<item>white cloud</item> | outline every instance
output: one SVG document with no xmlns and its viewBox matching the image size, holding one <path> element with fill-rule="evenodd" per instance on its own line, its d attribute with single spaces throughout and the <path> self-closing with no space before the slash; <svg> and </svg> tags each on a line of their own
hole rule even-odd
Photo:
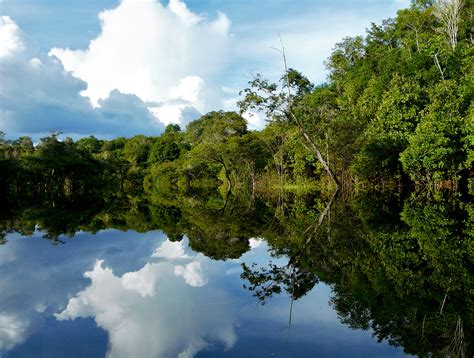
<svg viewBox="0 0 474 358">
<path fill-rule="evenodd" d="M 37 137 L 53 130 L 62 131 L 67 134 L 87 135 L 92 134 L 105 136 L 130 135 L 142 133 L 160 133 L 164 125 L 156 120 L 143 101 L 136 96 L 113 90 L 108 97 L 100 102 L 101 109 L 93 109 L 88 100 L 79 94 L 86 89 L 86 83 L 74 77 L 66 71 L 58 60 L 40 53 L 37 45 L 8 17 L 2 17 L 0 23 L 0 127 L 9 135 L 28 134 Z"/>
<path fill-rule="evenodd" d="M 170 0 L 168 6 L 164 6 L 157 0 L 138 1 L 134 0 L 122 0 L 117 8 L 100 12 L 101 34 L 91 42 L 87 50 L 76 50 L 53 48 L 49 53 L 60 59 L 66 69 L 87 83 L 87 88 L 80 93 L 89 98 L 94 106 L 98 106 L 101 100 L 107 98 L 112 90 L 116 89 L 123 93 L 137 95 L 142 101 L 159 103 L 153 106 L 152 113 L 165 123 L 182 123 L 190 120 L 186 117 L 192 110 L 194 119 L 197 111 L 202 112 L 221 107 L 219 89 L 207 80 L 221 70 L 226 61 L 230 38 L 229 32 L 230 22 L 224 14 L 218 13 L 217 17 L 211 20 L 190 11 L 182 1 Z"/>
<path fill-rule="evenodd" d="M 263 115 L 256 112 L 243 112 L 242 117 L 247 121 L 248 127 L 251 130 L 260 130 L 264 128 L 266 124 L 266 121 L 264 117 L 263 119 Z"/>
<path fill-rule="evenodd" d="M 108 332 L 109 340 L 109 357 L 158 357 L 169 356 L 192 357 L 199 351 L 217 341 L 228 349 L 234 345 L 237 339 L 234 327 L 234 311 L 230 296 L 218 289 L 209 287 L 203 289 L 187 285 L 182 278 L 173 275 L 174 266 L 169 262 L 152 263 L 135 272 L 129 272 L 118 278 L 109 268 L 104 268 L 102 262 L 98 261 L 93 269 L 85 274 L 91 281 L 91 285 L 70 300 L 65 310 L 55 315 L 58 320 L 74 319 L 80 317 L 93 317 L 98 325 Z M 151 291 L 145 288 L 145 296 L 140 283 L 131 289 L 131 282 L 147 282 L 155 288 Z"/>
<path fill-rule="evenodd" d="M 205 93 L 206 91 L 210 93 L 212 91 L 206 89 L 204 80 L 200 77 L 196 76 L 187 76 L 179 81 L 178 85 L 170 90 L 171 99 L 179 101 L 180 100 L 185 102 L 183 103 L 192 103 L 195 108 L 200 111 L 204 112 L 206 108 L 206 104 L 209 96 Z"/>
<path fill-rule="evenodd" d="M 157 249 L 153 254 L 152 257 L 157 258 L 164 258 L 169 260 L 184 259 L 189 259 L 190 257 L 185 252 L 185 247 L 183 241 L 175 242 L 169 240 L 165 240 Z"/>
<path fill-rule="evenodd" d="M 168 102 L 159 106 L 148 107 L 152 114 L 161 121 L 165 125 L 172 123 L 173 124 L 178 124 L 185 125 L 191 121 L 199 117 L 201 113 L 197 109 L 191 105 L 184 103 L 176 102 L 172 101 L 168 101 Z"/>
<path fill-rule="evenodd" d="M 194 287 L 201 287 L 207 284 L 207 279 L 205 278 L 203 270 L 199 261 L 195 261 L 183 266 L 179 265 L 175 267 L 174 271 L 176 276 L 180 276 L 184 278 L 187 284 Z"/>
<path fill-rule="evenodd" d="M 142 297 L 151 296 L 155 295 L 155 274 L 153 268 L 150 264 L 146 264 L 140 271 L 130 272 L 124 274 L 122 278 L 122 283 L 123 287 L 133 290 L 139 293 Z M 102 265 L 102 262 L 99 263 Z"/>
<path fill-rule="evenodd" d="M 52 249 L 50 241 L 41 238 L 42 233 L 37 233 L 31 238 L 21 237 L 15 234 L 8 234 L 8 243 L 0 247 L 0 306 L 0 356 L 25 341 L 43 327 L 45 318 L 64 308 L 71 297 L 88 285 L 88 281 L 82 278 L 82 273 L 92 268 L 97 257 L 101 257 L 107 265 L 114 268 L 114 272 L 123 273 L 137 269 L 144 265 L 140 259 L 149 257 L 156 247 L 164 238 L 161 234 L 157 237 L 156 233 L 144 234 L 139 242 L 129 239 L 137 233 L 130 232 L 126 233 L 110 230 L 95 234 L 93 245 L 86 235 L 77 234 L 76 239 L 63 246 L 60 251 Z M 43 259 L 47 256 L 47 266 Z"/>
<path fill-rule="evenodd" d="M 23 342 L 27 332 L 29 330 L 30 322 L 25 321 L 14 315 L 2 314 L 0 317 L 0 351 L 6 351 L 12 348 L 19 343 Z"/>
<path fill-rule="evenodd" d="M 178 242 L 174 242 L 167 240 L 162 243 L 153 254 L 151 258 L 158 258 L 166 260 L 169 262 L 177 261 L 188 261 L 188 263 L 183 265 L 176 265 L 174 268 L 174 274 L 183 278 L 188 285 L 195 287 L 201 287 L 207 284 L 207 279 L 205 276 L 201 263 L 203 256 L 202 254 L 194 255 L 196 254 L 188 255 L 186 252 L 188 243 L 188 239 L 186 238 Z"/>
<path fill-rule="evenodd" d="M 255 249 L 258 248 L 264 244 L 264 239 L 260 238 L 250 238 L 249 241 L 249 245 L 251 249 Z"/>
<path fill-rule="evenodd" d="M 3 60 L 11 58 L 15 56 L 19 56 L 28 57 L 29 52 L 33 52 L 37 51 L 37 47 L 32 40 L 27 37 L 20 29 L 16 23 L 8 16 L 0 16 L 0 45 L 0 59 L 4 59 Z"/>
</svg>

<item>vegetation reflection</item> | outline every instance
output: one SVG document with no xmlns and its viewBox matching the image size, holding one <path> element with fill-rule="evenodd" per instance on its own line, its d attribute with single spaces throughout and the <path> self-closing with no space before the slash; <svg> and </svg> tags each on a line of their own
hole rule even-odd
<svg viewBox="0 0 474 358">
<path fill-rule="evenodd" d="M 275 259 L 287 257 L 287 264 L 279 265 L 270 262 L 265 266 L 243 264 L 242 277 L 246 286 L 263 305 L 276 294 L 288 294 L 290 303 L 301 298 L 319 282 L 330 284 L 334 292 L 331 301 L 342 322 L 356 329 L 372 329 L 378 340 L 387 340 L 393 345 L 402 346 L 407 353 L 423 356 L 460 356 L 462 351 L 468 357 L 473 351 L 472 336 L 473 316 L 472 287 L 474 210 L 470 201 L 447 192 L 424 193 L 414 192 L 404 198 L 395 192 L 379 193 L 366 192 L 347 197 L 340 195 L 336 197 L 325 194 L 305 195 L 283 192 L 278 195 L 255 195 L 244 191 L 237 195 L 201 187 L 182 195 L 177 192 L 105 192 L 94 195 L 71 195 L 55 201 L 32 202 L 27 205 L 4 207 L 0 224 L 3 239 L 9 231 L 31 236 L 38 227 L 53 244 L 63 243 L 80 231 L 95 232 L 108 228 L 139 231 L 162 230 L 172 240 L 181 240 L 186 234 L 192 249 L 216 260 L 236 259 L 250 249 L 249 239 L 258 237 L 266 240 Z"/>
</svg>

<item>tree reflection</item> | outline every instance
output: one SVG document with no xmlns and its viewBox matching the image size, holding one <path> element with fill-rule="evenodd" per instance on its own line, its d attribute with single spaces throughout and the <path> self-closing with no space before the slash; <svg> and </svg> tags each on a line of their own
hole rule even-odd
<svg viewBox="0 0 474 358">
<path fill-rule="evenodd" d="M 425 356 L 471 356 L 473 351 L 472 342 L 473 313 L 472 290 L 472 270 L 473 266 L 472 245 L 472 206 L 452 197 L 452 193 L 440 193 L 430 197 L 418 193 L 406 199 L 403 204 L 394 194 L 388 196 L 366 194 L 354 196 L 349 203 L 338 201 L 332 208 L 332 221 L 327 217 L 313 238 L 295 231 L 283 240 L 268 240 L 275 253 L 285 251 L 290 261 L 281 267 L 270 262 L 265 268 L 254 265 L 243 265 L 243 278 L 249 282 L 246 286 L 261 303 L 266 303 L 273 295 L 285 292 L 294 300 L 299 299 L 320 280 L 332 286 L 334 291 L 331 301 L 343 323 L 357 329 L 371 329 L 379 340 L 386 340 L 394 346 L 402 346 L 406 353 Z M 282 247 L 285 242 L 300 242 L 299 246 L 286 245 Z"/>
<path fill-rule="evenodd" d="M 110 191 L 86 195 L 70 195 L 65 197 L 5 206 L 1 209 L 0 244 L 7 244 L 7 234 L 14 231 L 29 236 L 39 227 L 46 238 L 57 244 L 65 242 L 79 231 L 95 232 L 109 228 L 139 231 L 161 230 L 173 241 L 179 241 L 186 235 L 192 249 L 216 260 L 236 259 L 250 249 L 249 240 L 256 237 L 265 238 L 275 259 L 265 265 L 242 264 L 242 276 L 246 287 L 262 305 L 278 294 L 288 294 L 291 303 L 303 297 L 320 281 L 333 287 L 332 303 L 343 323 L 355 329 L 371 329 L 378 340 L 387 340 L 391 345 L 403 347 L 406 353 L 423 356 L 473 356 L 474 305 L 472 300 L 473 264 L 474 210 L 470 199 L 456 197 L 452 192 L 430 194 L 414 193 L 404 198 L 395 193 L 359 193 L 347 199 L 318 196 L 301 196 L 288 194 L 265 198 L 242 192 L 238 194 L 220 193 L 216 190 L 191 190 L 186 193 L 166 192 L 162 193 Z"/>
</svg>

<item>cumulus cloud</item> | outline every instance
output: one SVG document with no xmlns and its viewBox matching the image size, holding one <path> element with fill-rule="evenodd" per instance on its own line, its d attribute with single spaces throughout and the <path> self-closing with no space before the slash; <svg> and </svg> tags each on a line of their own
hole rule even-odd
<svg viewBox="0 0 474 358">
<path fill-rule="evenodd" d="M 109 357 L 162 357 L 166 356 L 192 357 L 199 351 L 216 342 L 221 344 L 227 349 L 231 348 L 237 340 L 234 325 L 235 318 L 231 298 L 225 292 L 213 287 L 200 288 L 189 285 L 180 277 L 173 275 L 175 269 L 174 265 L 168 262 L 152 263 L 135 272 L 130 272 L 120 277 L 115 275 L 111 269 L 103 266 L 103 261 L 98 261 L 93 269 L 84 275 L 91 280 L 91 285 L 69 300 L 67 307 L 55 316 L 59 320 L 66 320 L 81 317 L 93 317 L 98 325 L 108 332 L 109 340 Z"/>
<path fill-rule="evenodd" d="M 181 265 L 175 266 L 174 272 L 176 276 L 180 276 L 184 278 L 186 283 L 191 286 L 196 287 L 201 287 L 207 284 L 207 280 L 204 275 L 203 268 L 202 270 L 201 262 L 197 261 L 194 261 L 190 263 L 183 266 Z"/>
<path fill-rule="evenodd" d="M 1 81 L 0 92 L 0 127 L 10 135 L 28 134 L 34 136 L 56 130 L 68 134 L 85 135 L 94 134 L 103 136 L 132 135 L 142 133 L 160 133 L 163 129 L 163 124 L 156 119 L 141 99 L 134 95 L 113 90 L 106 99 L 100 100 L 100 109 L 94 109 L 86 98 L 79 94 L 87 88 L 86 83 L 67 72 L 59 60 L 42 54 L 33 40 L 25 34 L 11 18 L 2 15 L 0 22 L 0 77 Z"/>
<path fill-rule="evenodd" d="M 170 260 L 183 259 L 188 259 L 191 257 L 185 253 L 185 246 L 184 241 L 174 242 L 167 240 L 161 244 L 153 254 L 152 257 L 158 258 L 162 258 Z"/>
<path fill-rule="evenodd" d="M 210 78 L 221 70 L 225 64 L 231 37 L 229 33 L 230 22 L 224 14 L 218 13 L 216 19 L 208 19 L 189 10 L 181 0 L 170 0 L 166 7 L 157 0 L 122 0 L 117 7 L 100 13 L 101 31 L 100 35 L 91 41 L 87 50 L 76 50 L 53 48 L 49 54 L 59 58 L 66 69 L 87 83 L 87 87 L 80 92 L 89 98 L 93 105 L 97 106 L 115 89 L 123 93 L 135 95 L 143 101 L 156 103 L 152 108 L 153 114 L 165 123 L 185 123 L 200 113 L 220 107 L 220 88 L 210 82 Z"/>
<path fill-rule="evenodd" d="M 20 56 L 24 58 L 31 57 L 31 54 L 38 51 L 38 46 L 22 32 L 14 21 L 9 16 L 0 16 L 0 23 L 1 28 L 0 35 L 0 59 L 8 59 L 14 56 Z"/>
<path fill-rule="evenodd" d="M 132 232 L 125 233 L 111 230 L 98 233 L 93 239 L 86 234 L 78 234 L 74 240 L 62 246 L 60 250 L 55 250 L 49 241 L 41 239 L 42 233 L 37 233 L 31 238 L 19 237 L 19 235 L 9 234 L 7 244 L 0 247 L 0 274 L 2 278 L 0 282 L 0 356 L 25 341 L 43 327 L 45 318 L 64 308 L 71 297 L 88 286 L 89 281 L 81 276 L 93 267 L 97 258 L 104 260 L 104 264 L 114 268 L 114 272 L 127 277 L 126 272 L 133 272 L 143 266 L 143 258 L 149 258 L 159 244 L 164 241 L 164 235 L 155 233 L 141 234 L 141 240 L 129 240 L 137 234 Z M 146 286 L 136 285 L 127 289 L 146 294 Z"/>
<path fill-rule="evenodd" d="M 161 244 L 153 254 L 151 258 L 156 258 L 172 262 L 176 261 L 181 262 L 185 261 L 187 263 L 183 265 L 175 265 L 174 270 L 174 274 L 177 276 L 183 277 L 187 284 L 194 287 L 201 287 L 207 284 L 208 281 L 206 277 L 202 266 L 203 256 L 202 254 L 194 254 L 191 252 L 187 253 L 186 251 L 189 251 L 188 243 L 188 239 L 186 238 L 178 242 L 174 242 L 167 240 Z"/>
<path fill-rule="evenodd" d="M 41 240 L 41 233 L 36 233 L 34 238 L 24 238 L 17 235 L 9 235 L 8 244 L 1 247 L 0 256 L 9 260 L 0 262 L 0 273 L 3 278 L 0 282 L 0 355 L 26 341 L 43 327 L 45 318 L 55 314 L 61 320 L 79 317 L 93 317 L 98 325 L 109 332 L 111 350 L 109 356 L 174 356 L 191 357 L 202 349 L 215 344 L 228 348 L 232 347 L 236 340 L 234 325 L 236 315 L 234 298 L 216 285 L 215 281 L 224 275 L 220 265 L 201 254 L 194 253 L 189 247 L 186 239 L 180 242 L 171 242 L 161 233 L 152 232 L 139 235 L 141 240 L 130 240 L 137 233 L 109 230 L 97 233 L 92 241 L 89 234 L 78 234 L 76 239 L 62 246 L 60 251 L 53 249 L 47 240 Z M 47 257 L 47 265 L 37 257 Z"/>
</svg>

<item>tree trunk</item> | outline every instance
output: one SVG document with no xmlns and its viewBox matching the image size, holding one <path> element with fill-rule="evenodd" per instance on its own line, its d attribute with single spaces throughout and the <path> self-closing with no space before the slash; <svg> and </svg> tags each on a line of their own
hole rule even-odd
<svg viewBox="0 0 474 358">
<path fill-rule="evenodd" d="M 330 168 L 328 163 L 327 162 L 323 157 L 320 151 L 314 142 L 304 129 L 299 121 L 293 113 L 290 114 L 293 118 L 293 119 L 299 130 L 312 149 L 316 155 L 318 160 L 323 166 L 325 170 L 329 175 L 337 188 L 338 188 L 340 184 L 338 180 Z"/>
<path fill-rule="evenodd" d="M 339 182 L 334 174 L 330 168 L 328 163 L 323 157 L 320 151 L 314 142 L 311 138 L 307 133 L 299 120 L 293 112 L 291 108 L 292 104 L 291 87 L 289 76 L 289 72 L 287 63 L 285 50 L 283 42 L 280 35 L 281 51 L 283 58 L 288 93 L 287 94 L 288 105 L 286 113 L 285 112 L 286 117 L 293 121 L 295 123 L 305 139 L 311 147 L 316 155 L 318 160 L 322 165 L 333 181 L 337 190 L 339 187 Z"/>
</svg>

